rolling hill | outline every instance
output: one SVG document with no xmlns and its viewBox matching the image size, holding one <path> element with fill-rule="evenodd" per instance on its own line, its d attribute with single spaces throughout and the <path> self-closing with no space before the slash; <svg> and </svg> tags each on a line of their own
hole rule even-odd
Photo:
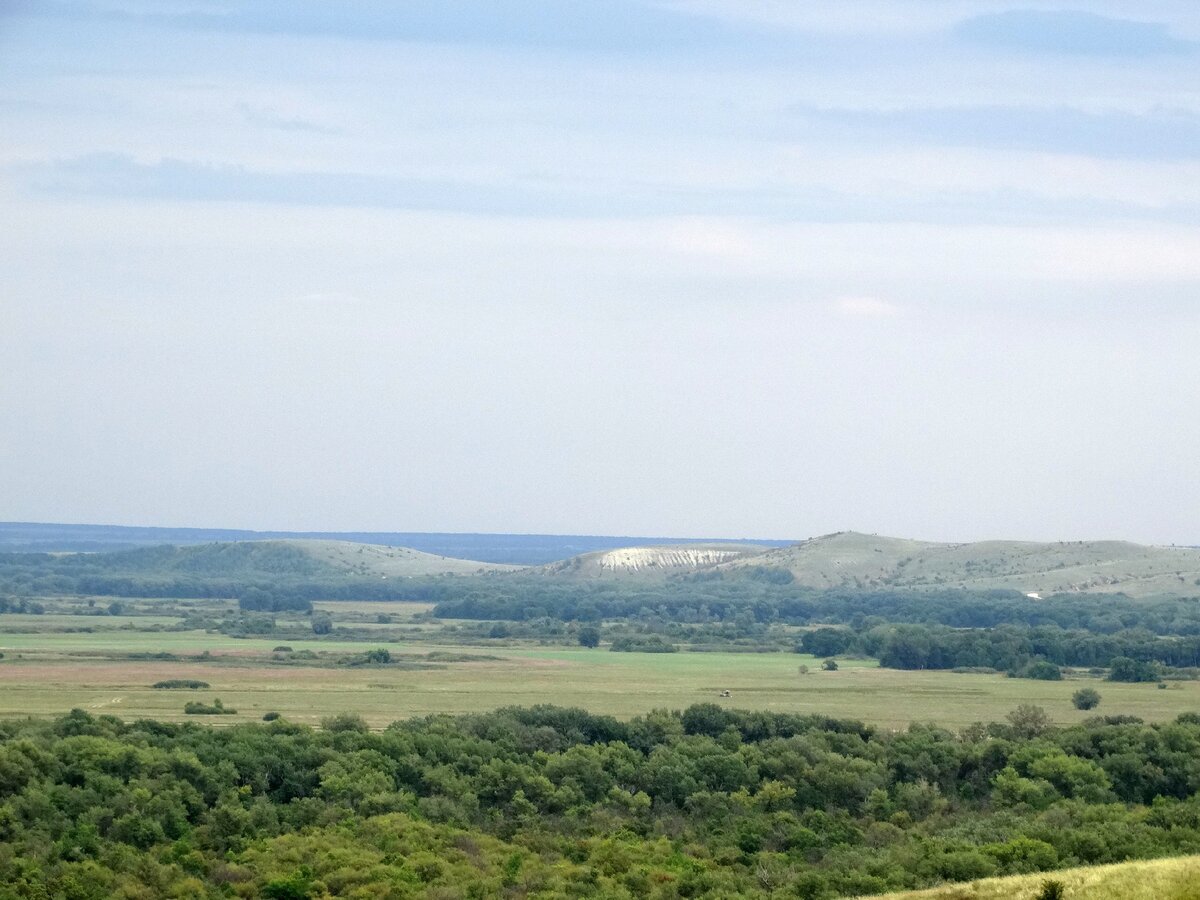
<svg viewBox="0 0 1200 900">
<path fill-rule="evenodd" d="M 1053 542 L 990 541 L 967 543 L 938 543 L 841 531 L 780 548 L 756 544 L 717 543 L 661 546 L 635 546 L 589 553 L 528 570 L 547 576 L 655 578 L 710 572 L 730 577 L 769 570 L 787 570 L 797 585 L 816 588 L 909 589 L 965 588 L 978 590 L 1007 589 L 1043 596 L 1058 593 L 1123 593 L 1133 596 L 1200 596 L 1200 549 L 1150 546 L 1118 541 Z"/>
<path fill-rule="evenodd" d="M 732 572 L 745 565 L 790 570 L 797 584 L 814 587 L 1014 589 L 1041 595 L 1064 592 L 1125 593 L 1135 597 L 1163 594 L 1200 596 L 1200 549 L 1149 546 L 1117 541 L 1091 541 L 1046 543 L 1007 541 L 940 543 L 840 532 L 720 564 L 719 569 Z"/>
<path fill-rule="evenodd" d="M 549 578 L 580 580 L 612 578 L 655 581 L 705 573 L 727 578 L 787 574 L 800 587 L 906 590 L 951 588 L 1018 590 L 1038 597 L 1059 593 L 1122 593 L 1135 596 L 1200 596 L 1200 549 L 1148 546 L 1116 541 L 1042 543 L 1011 541 L 941 543 L 841 532 L 782 547 L 756 543 L 700 542 L 630 546 L 597 550 L 540 566 L 506 565 L 425 552 L 408 547 L 327 539 L 247 540 L 147 547 L 104 553 L 78 553 L 52 556 L 0 553 L 0 569 L 11 571 L 24 567 L 44 573 L 125 575 L 133 577 L 280 580 L 302 578 L 319 580 L 413 578 L 447 575 L 471 576 L 517 572 Z"/>
<path fill-rule="evenodd" d="M 432 554 L 404 547 L 394 547 L 334 540 L 294 540 L 274 543 L 284 543 L 299 550 L 310 558 L 339 572 L 362 576 L 415 577 L 446 574 L 465 575 L 513 571 L 522 567 L 482 562 Z"/>
<path fill-rule="evenodd" d="M 217 543 L 254 542 L 307 539 L 336 541 L 407 548 L 438 556 L 514 565 L 531 566 L 547 564 L 580 554 L 636 546 L 683 545 L 726 541 L 722 538 L 702 539 L 664 537 L 480 533 L 411 532 L 317 532 L 255 531 L 231 529 L 118 526 L 106 525 L 0 522 L 0 553 L 61 552 L 105 552 L 166 545 L 183 546 Z M 787 540 L 756 540 L 752 543 L 781 548 L 795 542 Z"/>
<path fill-rule="evenodd" d="M 470 575 L 514 570 L 518 567 L 440 556 L 406 548 L 330 540 L 273 540 L 261 541 L 217 542 L 185 546 L 167 545 L 104 553 L 85 553 L 50 556 L 0 554 L 0 568 L 34 563 L 45 570 L 83 574 L 96 573 L 144 578 L 255 579 L 263 580 L 420 577 L 450 574 Z"/>
</svg>

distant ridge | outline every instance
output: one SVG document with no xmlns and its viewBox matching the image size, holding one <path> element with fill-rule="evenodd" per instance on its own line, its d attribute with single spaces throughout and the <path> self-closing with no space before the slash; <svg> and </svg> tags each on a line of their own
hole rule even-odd
<svg viewBox="0 0 1200 900">
<path fill-rule="evenodd" d="M 206 543 L 273 540 L 333 540 L 396 547 L 404 547 L 430 554 L 495 564 L 537 566 L 592 552 L 636 546 L 675 544 L 741 543 L 741 540 L 619 536 L 411 532 L 301 532 L 224 529 L 9 522 L 0 522 L 0 552 L 101 552 L 167 544 L 182 546 Z M 769 547 L 783 547 L 795 542 L 786 540 L 756 540 L 751 543 Z"/>
<path fill-rule="evenodd" d="M 905 588 L 931 588 L 1012 589 L 1041 596 L 1056 593 L 1124 593 L 1133 596 L 1167 595 L 1200 596 L 1200 548 L 1145 546 L 1123 541 L 1026 542 L 1022 541 L 989 541 L 962 543 L 937 543 L 841 531 L 717 566 L 719 570 L 734 571 L 746 565 L 790 570 L 797 584 L 818 588 L 849 587 L 868 589 Z"/>
</svg>

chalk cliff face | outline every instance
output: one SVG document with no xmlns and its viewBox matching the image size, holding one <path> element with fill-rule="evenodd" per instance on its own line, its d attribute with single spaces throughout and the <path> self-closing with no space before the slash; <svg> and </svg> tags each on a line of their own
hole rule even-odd
<svg viewBox="0 0 1200 900">
<path fill-rule="evenodd" d="M 635 572 L 658 569 L 693 569 L 711 566 L 741 558 L 746 555 L 746 550 L 681 547 L 670 547 L 626 548 L 602 553 L 597 560 L 600 570 Z"/>
<path fill-rule="evenodd" d="M 729 543 L 695 544 L 671 545 L 623 548 L 586 554 L 532 570 L 548 575 L 573 575 L 583 577 L 598 577 L 618 575 L 669 575 L 705 569 L 759 555 L 769 549 L 759 545 Z"/>
</svg>

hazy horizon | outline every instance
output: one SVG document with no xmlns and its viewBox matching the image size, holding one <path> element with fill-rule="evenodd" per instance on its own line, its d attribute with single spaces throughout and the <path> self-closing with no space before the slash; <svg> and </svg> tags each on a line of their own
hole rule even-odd
<svg viewBox="0 0 1200 900">
<path fill-rule="evenodd" d="M 940 541 L 1119 539 L 1158 544 L 1200 544 L 1200 377 L 1200 6 L 1185 2 L 914 0 L 796 4 L 756 0 L 534 2 L 255 4 L 206 0 L 83 0 L 75 4 L 14 2 L 0 8 L 0 260 L 0 520 L 268 530 L 799 538 L 847 530 Z"/>
</svg>

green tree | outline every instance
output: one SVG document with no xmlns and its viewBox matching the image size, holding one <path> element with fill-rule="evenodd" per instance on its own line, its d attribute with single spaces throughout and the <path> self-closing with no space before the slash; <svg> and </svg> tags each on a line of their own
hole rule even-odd
<svg viewBox="0 0 1200 900">
<path fill-rule="evenodd" d="M 601 637 L 601 632 L 599 627 L 595 625 L 585 625 L 579 629 L 578 636 L 578 643 L 582 646 L 588 648 L 594 648 L 599 645 Z"/>
<path fill-rule="evenodd" d="M 1153 664 L 1123 656 L 1113 658 L 1110 663 L 1110 670 L 1106 680 L 1117 682 L 1151 682 L 1159 680 L 1158 672 Z"/>
<path fill-rule="evenodd" d="M 1048 716 L 1044 708 L 1030 704 L 1021 704 L 1013 711 L 1009 713 L 1006 717 L 1016 733 L 1020 736 L 1026 738 L 1038 736 L 1048 730 L 1051 724 Z"/>
<path fill-rule="evenodd" d="M 1081 710 L 1090 710 L 1098 706 L 1101 700 L 1101 696 L 1099 692 L 1092 687 L 1078 689 L 1072 696 L 1072 702 L 1075 708 Z"/>
<path fill-rule="evenodd" d="M 1020 677 L 1032 679 L 1053 681 L 1062 680 L 1062 673 L 1060 667 L 1045 660 L 1038 660 L 1028 665 L 1019 673 Z"/>
</svg>

